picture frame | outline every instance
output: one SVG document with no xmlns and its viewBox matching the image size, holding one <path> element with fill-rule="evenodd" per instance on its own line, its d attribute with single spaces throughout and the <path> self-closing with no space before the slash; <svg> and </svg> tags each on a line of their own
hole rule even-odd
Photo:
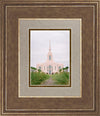
<svg viewBox="0 0 100 116">
<path fill-rule="evenodd" d="M 46 18 L 40 19 L 36 18 L 35 20 L 32 18 L 20 18 L 18 21 L 19 36 L 18 41 L 19 39 L 19 49 L 18 53 L 19 59 L 18 58 L 19 64 L 19 68 L 18 66 L 19 71 L 19 75 L 18 78 L 19 82 L 18 89 L 19 97 L 33 97 L 31 98 L 36 97 L 81 97 L 82 93 L 82 74 L 81 76 L 82 70 L 81 64 L 82 62 L 82 57 L 81 53 L 82 43 L 82 39 L 81 29 L 82 31 L 81 23 L 81 19 L 57 19 L 57 20 L 53 18 L 53 19 Z M 48 36 L 49 36 L 50 37 L 49 40 L 52 38 L 52 41 L 56 40 L 50 36 L 53 34 L 48 35 L 48 34 L 51 33 L 51 30 L 55 30 L 56 27 L 57 33 L 56 31 L 52 31 L 55 36 L 53 36 L 57 38 L 56 41 L 55 42 L 51 43 L 53 44 L 56 42 L 57 42 L 55 45 L 58 45 L 58 39 L 59 38 L 61 42 L 59 45 L 61 46 L 62 41 L 63 43 L 63 38 L 60 37 L 60 28 L 58 28 L 55 26 L 57 25 L 61 27 L 63 31 L 63 32 L 67 33 L 70 32 L 70 33 L 67 35 L 65 37 L 65 42 L 62 44 L 66 43 L 66 44 L 62 46 L 68 46 L 67 45 L 66 41 L 68 41 L 69 39 L 69 37 L 67 36 L 69 35 L 71 38 L 70 37 L 70 47 L 64 48 L 66 47 L 64 47 L 60 53 L 61 55 L 64 51 L 64 49 L 66 49 L 65 52 L 63 55 L 63 56 L 66 55 L 66 50 L 69 52 L 70 50 L 70 61 L 73 61 L 70 66 L 69 66 L 72 73 L 72 76 L 69 78 L 73 78 L 72 79 L 70 82 L 74 83 L 70 86 L 63 85 L 53 86 L 56 84 L 54 83 L 54 85 L 48 85 L 48 84 L 44 86 L 43 85 L 39 85 L 29 86 L 29 85 L 30 75 L 29 71 L 31 72 L 30 66 L 30 58 L 31 56 L 30 51 L 30 46 L 29 35 L 30 35 L 29 31 L 32 27 L 33 29 L 31 30 L 34 30 L 34 35 L 32 34 L 33 37 L 32 40 L 36 40 L 30 44 L 34 47 L 39 45 L 39 48 L 35 50 L 35 48 L 33 50 L 32 54 L 37 54 L 37 51 L 40 55 L 41 58 L 43 54 L 44 54 L 44 57 L 46 53 L 41 53 L 40 50 L 38 51 L 39 50 L 41 45 L 40 44 L 42 40 L 42 45 L 46 46 L 47 42 L 46 44 L 44 44 L 48 39 Z M 62 82 L 64 83 L 68 81 L 63 81 L 63 79 L 65 80 L 67 76 L 67 72 L 64 72 L 63 69 L 61 73 L 56 74 L 56 78 L 58 81 L 60 77 L 60 83 Z M 35 77 L 32 78 L 36 80 L 32 81 L 35 83 L 40 82 L 39 79 L 41 80 L 41 74 L 45 76 L 43 72 L 37 72 L 39 71 L 32 73 L 33 76 L 35 73 Z M 38 33 L 38 35 L 35 34 L 36 33 L 35 30 L 40 30 L 42 29 L 46 30 L 50 30 L 48 33 L 45 31 L 46 32 L 44 37 L 47 35 L 47 36 L 45 40 L 43 39 L 42 34 L 40 38 Z M 48 82 L 52 82 L 56 81 L 54 79 L 55 73 L 52 77 L 50 74 L 47 76 L 51 76 L 51 77 L 51 78 L 47 79 L 46 82 L 50 79 L 50 81 Z M 35 59 L 33 59 L 37 56 L 34 56 L 31 60 L 35 62 L 38 59 L 39 59 L 39 56 L 38 55 L 35 61 Z M 53 87 L 51 88 L 42 88 L 40 87 Z M 77 44 L 77 47 L 74 46 L 73 43 Z M 76 54 L 71 54 L 72 52 L 75 53 L 77 52 L 77 56 Z M 57 47 L 56 49 L 61 49 L 61 47 Z M 49 63 L 48 61 L 47 64 L 51 65 L 50 61 Z M 65 25 L 69 26 L 68 27 L 68 29 L 67 29 Z M 47 47 L 44 47 L 44 51 L 47 48 Z M 71 34 L 71 33 L 70 29 L 71 29 L 73 34 Z M 59 56 L 57 59 L 62 60 L 58 58 L 62 56 Z M 52 24 L 52 27 L 50 27 L 50 24 Z M 75 64 L 75 63 L 77 64 L 77 69 Z M 52 89 L 52 91 L 49 91 L 49 89 Z M 44 32 L 41 31 L 40 33 L 40 34 Z M 59 34 L 59 36 L 57 37 L 57 34 Z M 25 33 L 26 34 L 21 34 L 21 33 Z M 66 60 L 67 58 L 68 57 L 64 58 Z M 39 88 L 34 88 L 34 87 L 38 87 Z M 78 33 L 77 35 L 74 33 Z M 38 62 L 42 62 L 41 60 Z M 40 75 L 40 76 L 36 76 L 36 75 Z M 35 38 L 35 37 L 36 36 L 38 37 Z M 40 40 L 37 39 L 41 38 L 40 39 Z M 58 86 L 59 88 L 59 89 L 57 88 Z M 39 23 L 39 28 L 38 26 Z M 63 35 L 62 33 L 61 36 Z M 26 47 L 23 46 L 25 45 Z M 29 76 L 29 79 L 26 78 L 28 78 Z M 70 92 L 65 92 L 68 91 Z M 56 21 L 56 25 L 55 24 Z M 57 76 L 58 74 L 58 78 Z"/>
<path fill-rule="evenodd" d="M 72 1 L 64 0 L 57 0 L 59 1 L 51 0 L 47 0 L 49 1 L 43 0 L 19 0 L 21 1 L 15 0 L 1 0 L 0 3 L 0 60 L 0 85 L 1 83 L 0 90 L 0 116 L 7 115 L 27 115 L 25 116 L 34 115 L 52 115 L 81 116 L 79 115 L 88 116 L 100 116 L 100 78 L 99 69 L 100 71 L 99 58 L 100 44 L 99 40 L 100 36 L 99 32 L 100 22 L 100 12 L 99 14 L 100 6 L 100 0 L 90 0 L 92 1 L 86 0 L 83 1 L 79 0 Z M 60 28 L 60 24 L 58 27 L 58 24 L 61 19 L 67 20 L 65 19 L 72 20 L 71 24 L 68 22 L 62 23 L 61 21 L 61 26 L 64 25 L 66 29 L 65 23 L 71 25 L 72 22 L 74 22 L 73 19 L 79 18 L 83 24 L 79 27 L 82 37 L 78 40 L 81 40 L 82 45 L 79 51 L 82 61 L 79 66 L 81 67 L 80 73 L 82 78 L 80 78 L 80 83 L 81 89 L 80 89 L 81 96 L 77 97 L 78 92 L 74 91 L 73 93 L 76 95 L 68 96 L 66 95 L 64 89 L 64 94 L 62 94 L 59 88 L 54 94 L 48 92 L 53 91 L 54 87 L 46 93 L 46 92 L 42 94 L 36 87 L 33 91 L 32 95 L 26 91 L 25 96 L 20 93 L 24 90 L 21 88 L 22 84 L 19 84 L 25 75 L 20 76 L 20 71 L 21 61 L 27 60 L 28 61 L 27 57 L 24 57 L 24 52 L 20 52 L 20 47 L 24 45 L 24 49 L 26 48 L 25 45 L 28 46 L 24 42 L 20 43 L 22 39 L 17 39 L 22 37 L 20 36 L 27 37 L 28 41 L 29 28 L 27 29 L 28 33 L 25 34 L 21 28 L 19 34 L 19 24 L 18 20 L 21 19 L 23 20 L 25 18 L 30 19 L 27 22 L 31 20 L 32 17 L 35 22 L 33 25 L 37 24 L 35 28 L 40 28 L 41 23 L 40 19 L 43 20 L 43 27 L 46 28 L 46 18 L 51 21 L 51 26 L 55 26 L 55 28 Z M 73 49 L 77 47 L 78 39 L 74 39 L 72 36 L 72 41 L 71 46 Z M 77 64 L 71 66 L 72 71 L 71 75 L 75 74 L 75 80 L 77 81 L 76 76 L 78 78 L 79 72 L 74 73 L 73 67 Z M 71 51 L 71 60 L 73 60 L 73 55 L 78 53 Z M 75 38 L 79 35 L 73 31 L 71 36 L 77 35 Z M 19 51 L 22 56 L 22 60 L 21 59 L 19 63 Z M 73 23 L 74 27 L 77 31 L 77 26 Z M 25 71 L 29 71 L 26 66 Z M 74 81 L 73 80 L 71 84 L 72 86 Z M 77 89 L 78 88 L 76 83 L 75 85 Z M 38 90 L 41 95 L 38 95 Z M 52 18 L 55 22 L 53 24 Z M 32 26 L 27 23 L 24 24 L 28 25 Z M 40 23 L 37 22 L 38 19 Z M 21 21 L 20 25 L 23 23 Z M 28 83 L 23 83 L 26 85 Z M 60 97 L 60 92 L 62 95 Z M 26 29 L 26 26 L 23 28 Z M 34 90 L 37 89 L 37 92 Z M 72 64 L 76 62 L 70 63 Z M 77 70 L 77 65 L 76 68 Z M 27 74 L 29 73 L 24 73 Z"/>
</svg>

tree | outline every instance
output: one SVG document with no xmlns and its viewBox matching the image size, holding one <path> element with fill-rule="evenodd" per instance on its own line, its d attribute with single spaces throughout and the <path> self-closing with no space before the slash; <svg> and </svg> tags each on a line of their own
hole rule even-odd
<svg viewBox="0 0 100 116">
<path fill-rule="evenodd" d="M 63 72 L 65 69 L 66 68 L 63 68 Z"/>
<path fill-rule="evenodd" d="M 66 66 L 65 69 L 68 69 L 70 67 Z"/>
<path fill-rule="evenodd" d="M 68 67 L 69 68 L 67 65 L 64 69 L 63 67 L 63 71 L 68 71 Z"/>
<path fill-rule="evenodd" d="M 63 71 L 61 70 L 63 69 L 59 69 L 59 72 Z"/>
<path fill-rule="evenodd" d="M 30 68 L 36 70 L 38 69 L 34 67 L 33 67 Z"/>
<path fill-rule="evenodd" d="M 38 68 L 38 72 L 41 72 L 40 68 L 39 70 Z"/>
</svg>

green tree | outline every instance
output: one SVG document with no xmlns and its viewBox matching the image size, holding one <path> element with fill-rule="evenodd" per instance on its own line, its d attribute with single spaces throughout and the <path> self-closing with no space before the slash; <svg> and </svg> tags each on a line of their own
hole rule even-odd
<svg viewBox="0 0 100 116">
<path fill-rule="evenodd" d="M 59 72 L 63 71 L 61 70 L 63 69 L 59 69 Z"/>
<path fill-rule="evenodd" d="M 41 72 L 40 68 L 39 70 L 38 68 L 38 72 Z"/>
<path fill-rule="evenodd" d="M 70 68 L 68 67 L 68 66 L 64 68 L 66 69 Z"/>
<path fill-rule="evenodd" d="M 30 68 L 36 70 L 38 69 L 34 67 L 33 67 Z"/>
</svg>

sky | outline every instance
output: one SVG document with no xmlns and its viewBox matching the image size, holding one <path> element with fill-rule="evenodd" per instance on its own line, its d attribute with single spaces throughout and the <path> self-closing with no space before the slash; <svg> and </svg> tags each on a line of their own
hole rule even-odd
<svg viewBox="0 0 100 116">
<path fill-rule="evenodd" d="M 70 32 L 67 30 L 31 30 L 30 41 L 30 54 L 31 54 L 30 58 L 31 58 L 30 62 L 32 67 L 36 67 L 36 63 L 37 64 L 46 62 L 47 56 L 47 54 L 49 50 L 49 41 L 51 41 L 51 51 L 53 55 L 53 58 L 54 62 L 59 63 L 65 64 L 64 65 L 64 67 L 68 66 L 69 68 L 70 59 L 69 61 L 70 57 Z"/>
</svg>

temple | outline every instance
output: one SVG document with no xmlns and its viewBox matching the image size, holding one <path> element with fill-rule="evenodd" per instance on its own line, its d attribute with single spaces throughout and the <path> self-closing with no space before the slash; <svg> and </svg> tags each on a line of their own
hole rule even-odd
<svg viewBox="0 0 100 116">
<path fill-rule="evenodd" d="M 63 68 L 63 64 L 58 63 L 54 62 L 53 57 L 51 50 L 51 44 L 49 40 L 49 51 L 47 55 L 47 59 L 46 62 L 39 64 L 36 65 L 36 68 L 41 70 L 41 71 L 46 73 L 49 74 L 55 74 L 57 71 L 58 73 L 60 69 Z"/>
</svg>

